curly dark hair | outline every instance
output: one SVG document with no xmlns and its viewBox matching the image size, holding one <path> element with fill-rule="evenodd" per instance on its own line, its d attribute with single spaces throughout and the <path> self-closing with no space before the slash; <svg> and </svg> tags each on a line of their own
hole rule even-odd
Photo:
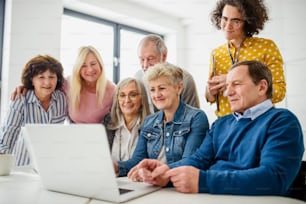
<svg viewBox="0 0 306 204">
<path fill-rule="evenodd" d="M 27 62 L 22 72 L 21 79 L 22 85 L 27 89 L 34 89 L 32 81 L 32 78 L 48 70 L 53 73 L 57 74 L 57 84 L 55 89 L 61 89 L 63 85 L 64 80 L 63 73 L 63 68 L 61 63 L 56 59 L 48 55 L 38 55 Z"/>
<path fill-rule="evenodd" d="M 250 37 L 260 32 L 260 30 L 263 30 L 265 22 L 269 20 L 267 7 L 265 5 L 263 0 L 221 0 L 219 1 L 218 1 L 215 8 L 211 13 L 211 21 L 213 24 L 217 29 L 221 29 L 220 21 L 221 21 L 222 14 L 223 8 L 227 5 L 237 7 L 242 16 L 245 21 L 244 28 L 243 26 L 244 34 L 249 37 Z"/>
</svg>

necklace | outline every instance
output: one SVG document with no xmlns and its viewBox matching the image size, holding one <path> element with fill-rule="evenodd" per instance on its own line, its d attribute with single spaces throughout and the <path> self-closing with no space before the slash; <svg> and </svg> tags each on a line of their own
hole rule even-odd
<svg viewBox="0 0 306 204">
<path fill-rule="evenodd" d="M 122 161 L 122 155 L 121 151 L 122 147 L 122 129 L 120 130 L 119 139 L 119 161 Z"/>
<path fill-rule="evenodd" d="M 136 122 L 135 122 L 133 126 L 131 124 L 131 129 L 130 131 L 125 123 L 124 127 L 120 127 L 119 133 L 118 143 L 119 149 L 118 153 L 119 161 L 123 161 L 130 158 L 131 156 L 131 145 L 134 144 L 134 139 L 133 135 L 137 134 L 135 133 L 136 129 L 139 130 L 139 125 L 138 127 L 139 121 L 140 119 L 138 118 Z M 138 134 L 137 135 L 138 137 Z"/>
</svg>

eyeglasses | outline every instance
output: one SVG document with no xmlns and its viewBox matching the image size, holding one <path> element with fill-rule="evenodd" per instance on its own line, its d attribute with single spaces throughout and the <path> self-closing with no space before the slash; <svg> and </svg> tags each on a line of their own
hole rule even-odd
<svg viewBox="0 0 306 204">
<path fill-rule="evenodd" d="M 141 94 L 134 92 L 132 92 L 127 95 L 123 93 L 118 95 L 118 98 L 120 101 L 124 101 L 126 98 L 127 97 L 129 98 L 127 99 L 134 100 Z"/>
<path fill-rule="evenodd" d="M 227 17 L 223 16 L 221 18 L 221 23 L 220 21 L 221 26 L 224 26 L 229 22 L 230 25 L 236 28 L 240 27 L 244 21 L 245 20 L 237 18 L 229 19 Z"/>
</svg>

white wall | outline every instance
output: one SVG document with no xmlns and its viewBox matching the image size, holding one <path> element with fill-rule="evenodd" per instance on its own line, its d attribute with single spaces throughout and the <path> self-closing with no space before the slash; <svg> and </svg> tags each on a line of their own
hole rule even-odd
<svg viewBox="0 0 306 204">
<path fill-rule="evenodd" d="M 39 54 L 49 54 L 57 58 L 60 56 L 60 45 L 61 19 L 63 8 L 62 0 L 6 0 L 5 17 L 4 42 L 2 72 L 1 111 L 1 122 L 4 117 L 7 109 L 10 95 L 12 91 L 16 86 L 21 84 L 20 75 L 21 77 L 21 71 L 26 62 L 31 58 Z"/>
<path fill-rule="evenodd" d="M 303 129 L 306 130 L 306 93 L 305 89 L 306 75 L 305 71 L 306 61 L 306 42 L 305 37 L 306 27 L 305 29 L 306 14 L 305 10 L 306 6 L 306 1 L 300 0 L 294 0 L 289 2 L 285 0 L 283 0 L 283 5 L 282 10 L 284 14 L 288 18 L 281 18 L 279 14 L 278 16 L 281 20 L 279 21 L 283 22 L 283 33 L 281 41 L 283 42 L 282 46 L 282 51 L 284 55 L 285 61 L 286 74 L 287 86 L 287 90 L 286 107 L 295 113 L 301 121 Z"/>
<path fill-rule="evenodd" d="M 39 53 L 47 53 L 56 57 L 60 57 L 60 37 L 61 17 L 64 4 L 81 11 L 87 11 L 92 14 L 104 17 L 110 15 L 110 19 L 123 23 L 138 26 L 161 32 L 167 36 L 166 40 L 169 48 L 169 61 L 183 67 L 192 73 L 196 81 L 201 101 L 201 107 L 207 114 L 211 122 L 215 120 L 214 109 L 204 99 L 204 92 L 208 71 L 209 55 L 211 50 L 218 45 L 225 42 L 221 32 L 214 29 L 209 23 L 209 14 L 216 1 L 208 1 L 208 7 L 204 9 L 199 17 L 187 23 L 161 12 L 138 6 L 128 4 L 124 1 L 116 0 L 109 1 L 89 0 L 7 0 L 6 13 L 3 66 L 3 73 L 1 119 L 5 113 L 11 92 L 20 82 L 20 73 L 25 62 L 30 58 Z M 259 36 L 270 38 L 276 42 L 280 49 L 284 59 L 287 84 L 287 98 L 277 107 L 286 107 L 295 113 L 300 120 L 304 131 L 306 127 L 306 95 L 304 91 L 306 76 L 303 72 L 306 61 L 306 43 L 304 39 L 306 16 L 306 0 L 266 0 L 270 13 L 270 20 L 263 31 Z M 115 15 L 117 9 L 120 15 Z M 105 9 L 109 9 L 110 14 Z M 175 9 L 175 3 L 172 8 Z M 103 12 L 100 11 L 103 6 Z"/>
<path fill-rule="evenodd" d="M 305 24 L 306 16 L 305 10 L 306 6 L 306 1 L 302 0 L 294 0 L 290 1 L 282 0 L 266 0 L 269 10 L 270 20 L 266 25 L 263 32 L 261 32 L 258 36 L 273 39 L 279 47 L 285 62 L 285 69 L 287 85 L 287 96 L 285 100 L 277 105 L 279 107 L 286 107 L 295 113 L 299 118 L 304 130 L 306 129 L 306 106 L 304 105 L 306 101 L 306 92 L 302 91 L 305 85 L 301 84 L 306 81 L 306 74 L 302 74 L 306 63 L 306 42 L 304 39 L 306 29 L 303 25 Z M 216 31 L 210 24 L 207 16 L 207 19 L 200 19 L 188 27 L 186 32 L 186 36 L 189 41 L 189 47 L 187 55 L 188 62 L 186 67 L 188 67 L 194 75 L 198 85 L 198 90 L 201 97 L 202 107 L 210 115 L 210 119 L 214 118 L 213 107 L 212 107 L 204 101 L 204 89 L 207 77 L 207 73 L 210 51 L 215 47 L 225 42 L 225 41 L 220 31 Z M 209 13 L 211 10 L 203 11 Z M 213 7 L 214 2 L 212 2 Z"/>
</svg>

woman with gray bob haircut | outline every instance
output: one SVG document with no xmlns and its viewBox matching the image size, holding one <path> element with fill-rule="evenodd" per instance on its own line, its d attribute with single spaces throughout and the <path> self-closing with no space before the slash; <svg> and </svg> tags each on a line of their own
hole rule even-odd
<svg viewBox="0 0 306 204">
<path fill-rule="evenodd" d="M 147 115 L 151 114 L 149 107 L 148 99 L 145 88 L 142 82 L 134 78 L 129 77 L 124 79 L 120 81 L 116 87 L 112 105 L 111 112 L 106 118 L 104 122 L 107 130 L 109 142 L 112 154 L 113 159 L 116 160 L 123 161 L 129 159 L 132 155 L 134 150 L 137 143 L 140 126 L 143 124 L 144 119 Z"/>
</svg>

